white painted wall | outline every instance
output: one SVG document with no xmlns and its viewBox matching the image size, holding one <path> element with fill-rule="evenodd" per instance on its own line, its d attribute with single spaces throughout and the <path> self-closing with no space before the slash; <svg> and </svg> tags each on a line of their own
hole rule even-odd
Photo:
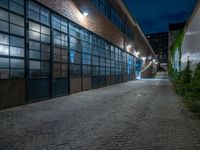
<svg viewBox="0 0 200 150">
<path fill-rule="evenodd" d="M 183 69 L 186 65 L 188 57 L 191 62 L 191 67 L 193 70 L 196 66 L 196 64 L 200 62 L 200 7 L 198 8 L 197 8 L 195 13 L 188 27 L 185 32 L 185 34 L 182 45 L 182 57 L 181 61 L 182 61 L 181 69 Z"/>
</svg>

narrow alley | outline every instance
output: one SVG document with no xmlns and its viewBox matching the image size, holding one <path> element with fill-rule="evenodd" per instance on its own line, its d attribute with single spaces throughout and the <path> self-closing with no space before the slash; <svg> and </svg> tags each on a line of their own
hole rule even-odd
<svg viewBox="0 0 200 150">
<path fill-rule="evenodd" d="M 180 97 L 175 94 L 172 85 L 168 79 L 162 79 L 160 74 L 159 79 L 149 79 L 127 82 L 98 89 L 44 101 L 0 111 L 0 150 L 29 149 L 27 150 L 36 149 L 65 150 L 71 149 L 88 150 L 94 150 L 98 149 L 105 150 L 156 150 L 200 150 L 200 122 L 191 115 L 183 105 Z"/>
</svg>

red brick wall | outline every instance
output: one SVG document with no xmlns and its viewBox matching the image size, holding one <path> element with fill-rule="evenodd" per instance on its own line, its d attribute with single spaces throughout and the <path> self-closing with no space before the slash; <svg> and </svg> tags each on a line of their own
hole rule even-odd
<svg viewBox="0 0 200 150">
<path fill-rule="evenodd" d="M 112 43 L 122 48 L 124 48 L 124 36 L 122 32 L 107 18 L 101 14 L 89 0 L 82 0 L 78 3 L 74 0 L 35 0 L 37 1 L 57 12 L 62 15 L 91 31 L 106 39 Z M 87 17 L 83 16 L 79 10 L 79 8 L 84 8 L 88 10 L 89 11 L 89 15 Z"/>
</svg>

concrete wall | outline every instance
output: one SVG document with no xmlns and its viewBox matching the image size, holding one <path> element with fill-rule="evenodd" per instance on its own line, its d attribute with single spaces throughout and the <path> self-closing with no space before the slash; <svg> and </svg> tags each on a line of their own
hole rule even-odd
<svg viewBox="0 0 200 150">
<path fill-rule="evenodd" d="M 185 68 L 188 57 L 191 62 L 191 66 L 193 70 L 194 69 L 196 65 L 196 64 L 200 62 L 200 3 L 199 1 L 193 13 L 192 17 L 191 17 L 186 29 L 185 30 L 185 34 L 182 45 L 182 57 L 181 62 L 182 60 L 181 69 Z"/>
</svg>

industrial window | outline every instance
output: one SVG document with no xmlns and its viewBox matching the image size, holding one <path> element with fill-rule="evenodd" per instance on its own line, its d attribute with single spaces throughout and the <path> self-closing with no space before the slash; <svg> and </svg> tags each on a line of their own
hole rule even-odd
<svg viewBox="0 0 200 150">
<path fill-rule="evenodd" d="M 92 37 L 92 41 L 93 45 L 96 45 L 97 46 L 99 42 L 98 38 L 97 37 L 93 35 Z"/>
<path fill-rule="evenodd" d="M 13 78 L 24 78 L 24 39 L 19 37 L 12 36 L 8 36 L 10 35 L 0 33 L 0 71 L 0 79 Z M 10 56 L 5 58 L 4 57 L 4 56 Z"/>
<path fill-rule="evenodd" d="M 124 20 L 116 10 L 111 5 L 107 0 L 91 0 L 91 1 L 103 15 L 109 18 L 113 24 L 117 26 L 123 33 L 127 35 L 127 37 L 131 39 L 132 41 L 134 37 L 134 35 L 133 30 L 126 24 L 125 24 Z M 124 29 L 125 26 L 125 31 Z"/>
<path fill-rule="evenodd" d="M 110 63 L 111 63 L 110 59 L 106 59 L 106 66 L 109 67 L 110 67 Z"/>
<path fill-rule="evenodd" d="M 111 67 L 115 67 L 115 61 L 113 60 L 111 60 Z"/>
<path fill-rule="evenodd" d="M 86 54 L 82 54 L 82 64 L 87 65 L 91 65 L 91 55 Z"/>
<path fill-rule="evenodd" d="M 105 51 L 106 55 L 105 53 L 106 57 L 106 58 L 111 59 L 111 52 L 108 44 L 106 44 Z"/>
<path fill-rule="evenodd" d="M 56 62 L 60 62 L 67 63 L 68 61 L 68 50 L 64 48 L 56 47 L 54 45 L 54 56 L 53 54 L 54 58 L 55 63 Z"/>
<path fill-rule="evenodd" d="M 81 77 L 82 69 L 81 65 L 82 63 L 82 46 L 81 42 L 82 43 L 81 39 L 82 35 L 82 30 L 75 26 L 76 25 L 70 24 L 69 28 L 70 36 L 70 64 L 71 62 L 70 67 L 70 76 L 73 78 L 77 78 Z"/>
<path fill-rule="evenodd" d="M 82 34 L 82 30 L 78 28 L 74 25 L 72 24 L 71 23 L 69 27 L 70 35 L 80 39 Z"/>
<path fill-rule="evenodd" d="M 116 47 L 115 49 L 115 61 L 118 61 L 119 59 L 119 51 Z"/>
<path fill-rule="evenodd" d="M 1 0 L 0 3 L 0 79 L 19 79 L 24 78 L 24 69 L 25 65 L 24 58 L 24 19 L 22 16 L 24 13 L 24 1 L 22 0 L 18 1 L 10 0 L 11 1 L 5 0 Z M 9 10 L 7 10 L 1 9 L 1 7 L 2 7 Z"/>
<path fill-rule="evenodd" d="M 82 32 L 82 39 L 81 37 L 82 40 L 87 42 L 90 43 L 91 43 L 91 36 L 92 38 L 91 34 L 84 30 Z"/>
<path fill-rule="evenodd" d="M 81 53 L 74 51 L 70 50 L 70 63 L 81 64 Z"/>
<path fill-rule="evenodd" d="M 9 19 L 8 20 L 9 17 L 9 13 L 7 11 L 0 9 L 0 31 L 8 32 L 9 30 L 9 23 L 8 25 Z"/>
<path fill-rule="evenodd" d="M 10 28 L 10 33 L 21 36 L 24 36 L 24 18 L 18 15 L 12 13 L 8 13 L 7 11 L 0 9 L 0 31 L 8 32 L 9 30 L 9 26 Z M 10 17 L 10 21 L 9 19 Z"/>
<path fill-rule="evenodd" d="M 126 63 L 126 52 L 122 52 L 122 62 L 125 63 Z"/>
<path fill-rule="evenodd" d="M 115 61 L 113 60 L 111 60 L 111 75 L 115 75 Z"/>
<path fill-rule="evenodd" d="M 82 52 L 86 53 L 91 54 L 91 44 L 86 42 L 82 42 Z"/>
<path fill-rule="evenodd" d="M 4 58 L 0 57 L 0 79 L 5 79 L 9 78 L 9 59 L 8 58 Z"/>
<path fill-rule="evenodd" d="M 24 0 L 10 0 L 10 10 L 14 12 L 19 14 L 24 15 Z"/>
<path fill-rule="evenodd" d="M 70 74 L 72 78 L 80 78 L 81 76 L 81 65 L 74 64 L 70 64 Z"/>
<path fill-rule="evenodd" d="M 41 25 L 37 23 L 31 22 L 29 22 L 29 38 L 34 40 L 41 41 L 46 43 L 50 43 L 50 29 L 47 27 Z"/>
<path fill-rule="evenodd" d="M 65 47 L 69 46 L 68 45 L 68 35 L 57 31 L 52 32 L 54 33 L 54 44 L 57 45 Z"/>
<path fill-rule="evenodd" d="M 0 2 L 0 6 L 4 8 L 8 8 L 8 5 L 9 1 L 7 0 L 1 0 Z"/>
<path fill-rule="evenodd" d="M 105 58 L 100 58 L 100 66 L 105 66 Z"/>
<path fill-rule="evenodd" d="M 11 77 L 14 78 L 24 78 L 24 60 L 22 59 L 10 59 L 10 63 L 11 73 Z"/>
<path fill-rule="evenodd" d="M 119 65 L 118 61 L 115 61 L 115 74 L 118 75 L 119 73 Z"/>
<path fill-rule="evenodd" d="M 111 72 L 110 67 L 106 67 L 106 75 L 110 75 Z"/>
<path fill-rule="evenodd" d="M 29 1 L 29 5 L 28 16 L 30 20 L 29 21 L 29 69 L 29 74 L 30 78 L 49 78 L 50 76 L 50 28 L 48 27 L 50 24 L 49 20 L 50 16 L 50 12 L 44 8 L 37 4 L 32 1 Z"/>
<path fill-rule="evenodd" d="M 100 70 L 98 69 L 101 69 L 97 66 L 92 66 L 92 75 L 95 76 L 99 76 L 100 74 Z"/>
<path fill-rule="evenodd" d="M 115 22 L 115 12 L 114 8 L 111 8 L 111 20 L 114 24 Z"/>
<path fill-rule="evenodd" d="M 106 75 L 106 68 L 104 67 L 100 67 L 100 76 L 102 76 Z"/>
<path fill-rule="evenodd" d="M 99 66 L 99 57 L 93 56 L 92 58 L 93 62 L 92 65 L 96 65 Z"/>
<path fill-rule="evenodd" d="M 64 19 L 59 16 L 55 15 L 52 15 L 52 27 L 57 30 L 61 31 L 65 33 L 68 33 L 68 24 L 67 20 Z"/>
<path fill-rule="evenodd" d="M 100 48 L 100 57 L 106 57 L 106 52 L 105 48 Z"/>
<path fill-rule="evenodd" d="M 113 67 L 111 67 L 111 70 L 110 75 L 115 75 L 115 68 Z"/>
<path fill-rule="evenodd" d="M 126 52 L 124 52 L 120 49 L 115 47 L 107 42 L 103 39 L 72 23 L 68 23 L 68 21 L 59 15 L 53 14 L 50 16 L 50 11 L 31 0 L 28 3 L 28 25 L 27 29 L 28 33 L 29 46 L 27 50 L 28 53 L 30 78 L 46 78 L 50 77 L 50 71 L 51 49 L 53 61 L 52 68 L 54 77 L 66 77 L 68 73 L 68 63 L 70 63 L 71 75 L 72 77 L 81 77 L 81 73 L 84 76 L 90 76 L 92 71 L 92 76 L 114 75 L 125 74 L 128 70 L 131 75 L 134 71 L 134 59 L 132 55 L 128 57 Z M 24 38 L 25 31 L 24 4 L 24 0 L 1 0 L 0 3 L 0 79 L 17 78 L 24 78 L 24 68 L 25 64 L 24 59 L 25 52 L 24 47 L 25 43 Z M 120 15 L 110 4 L 107 0 L 92 0 L 100 11 L 106 16 L 120 29 L 124 32 L 124 22 Z M 125 32 L 129 38 L 133 39 L 133 33 L 130 26 L 126 25 Z M 49 45 L 52 38 L 52 47 Z M 50 18 L 51 16 L 51 28 L 50 28 Z M 68 49 L 68 41 L 69 43 L 70 51 Z M 70 57 L 68 61 L 68 53 Z"/>
<path fill-rule="evenodd" d="M 106 9 L 105 0 L 99 0 L 99 9 L 103 15 L 106 15 Z"/>
<path fill-rule="evenodd" d="M 94 45 L 93 46 L 93 55 L 99 56 L 99 47 Z"/>
<path fill-rule="evenodd" d="M 53 68 L 54 68 L 53 75 L 55 77 L 67 77 L 68 73 L 68 33 L 68 22 L 64 19 L 59 16 L 53 14 L 52 17 L 52 27 L 54 28 L 53 33 L 53 42 L 54 46 L 53 51 L 53 63 L 54 61 Z"/>
<path fill-rule="evenodd" d="M 111 59 L 106 59 L 106 75 L 110 75 L 110 62 L 111 64 L 110 60 Z"/>
<path fill-rule="evenodd" d="M 81 40 L 73 37 L 70 37 L 70 49 L 74 50 L 81 51 Z"/>
<path fill-rule="evenodd" d="M 126 24 L 125 29 L 125 33 L 129 39 L 133 40 L 134 38 L 134 34 L 130 26 Z"/>
<path fill-rule="evenodd" d="M 108 2 L 107 0 L 105 2 L 106 11 L 105 9 L 105 14 L 110 20 L 111 14 L 111 6 Z"/>
<path fill-rule="evenodd" d="M 99 0 L 91 0 L 96 7 L 99 8 Z"/>
<path fill-rule="evenodd" d="M 91 75 L 91 66 L 89 65 L 83 65 L 82 70 L 83 76 L 86 77 L 90 77 Z"/>
<path fill-rule="evenodd" d="M 29 1 L 29 10 L 28 12 L 29 18 L 33 20 L 49 26 L 50 24 L 50 12 L 46 9 L 44 8 L 32 1 Z"/>
<path fill-rule="evenodd" d="M 111 46 L 111 59 L 114 60 L 115 58 L 115 50 L 113 46 Z"/>
<path fill-rule="evenodd" d="M 128 54 L 127 55 L 127 72 L 129 75 L 134 74 L 135 69 L 133 68 L 135 68 L 134 63 L 135 65 L 134 57 L 132 55 Z"/>
</svg>

